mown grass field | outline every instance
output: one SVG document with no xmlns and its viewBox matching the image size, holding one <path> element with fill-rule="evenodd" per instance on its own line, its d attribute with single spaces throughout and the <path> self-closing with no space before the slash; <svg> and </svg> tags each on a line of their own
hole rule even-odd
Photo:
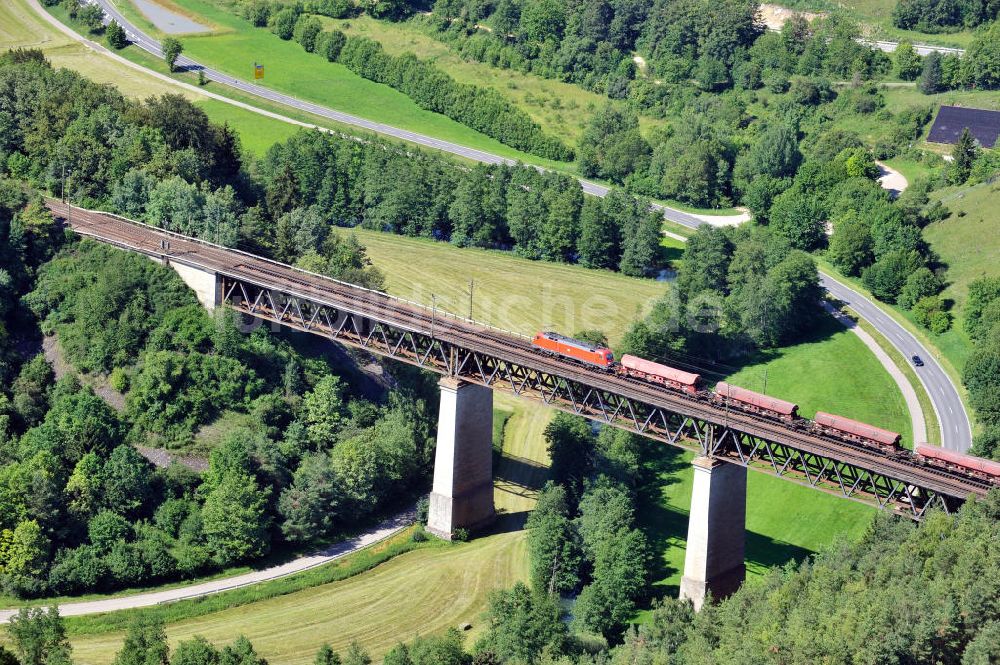
<svg viewBox="0 0 1000 665">
<path fill-rule="evenodd" d="M 194 103 L 203 109 L 212 121 L 218 124 L 227 123 L 238 132 L 243 147 L 255 156 L 262 156 L 272 145 L 283 141 L 301 129 L 301 127 L 240 108 L 219 100 L 207 98 Z"/>
<path fill-rule="evenodd" d="M 183 37 L 185 54 L 200 62 L 248 81 L 252 79 L 254 62 L 265 66 L 265 78 L 258 83 L 301 99 L 312 101 L 340 111 L 504 156 L 549 166 L 559 166 L 554 162 L 548 162 L 513 149 L 442 115 L 421 109 L 409 97 L 387 86 L 366 80 L 337 63 L 329 63 L 321 56 L 307 53 L 295 42 L 282 40 L 267 30 L 257 28 L 226 10 L 202 0 L 175 0 L 175 4 L 197 21 L 221 27 L 215 33 Z M 148 20 L 136 18 L 143 28 L 155 32 Z"/>
<path fill-rule="evenodd" d="M 273 664 L 302 665 L 312 663 L 316 650 L 325 642 L 342 652 L 353 639 L 362 643 L 377 660 L 398 641 L 408 641 L 417 635 L 437 632 L 467 622 L 473 623 L 472 640 L 480 627 L 479 617 L 490 591 L 526 578 L 526 558 L 523 532 L 507 532 L 459 545 L 422 548 L 398 556 L 368 572 L 355 577 L 250 604 L 168 624 L 167 633 L 171 647 L 198 634 L 221 646 L 242 633 L 250 637 L 259 654 Z M 107 665 L 122 645 L 123 633 L 118 631 L 93 634 L 74 634 L 72 619 L 69 624 L 74 661 L 80 665 Z"/>
<path fill-rule="evenodd" d="M 644 314 L 648 306 L 665 292 L 667 285 L 652 280 L 631 278 L 607 271 L 590 270 L 573 265 L 527 260 L 507 252 L 457 248 L 447 243 L 426 239 L 405 237 L 360 229 L 340 233 L 354 232 L 366 247 L 372 260 L 387 276 L 388 290 L 391 294 L 428 305 L 435 303 L 442 309 L 467 317 L 469 279 L 473 280 L 473 319 L 526 335 L 548 328 L 571 334 L 579 330 L 598 328 L 607 333 L 612 343 L 616 343 L 632 321 Z"/>
</svg>

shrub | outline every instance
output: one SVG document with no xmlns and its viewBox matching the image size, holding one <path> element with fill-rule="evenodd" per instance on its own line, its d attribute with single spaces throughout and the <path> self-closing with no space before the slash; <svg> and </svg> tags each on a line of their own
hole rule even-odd
<svg viewBox="0 0 1000 665">
<path fill-rule="evenodd" d="M 129 386 L 129 376 L 126 370 L 121 367 L 115 367 L 109 375 L 109 383 L 112 389 L 120 393 L 123 393 L 127 391 Z"/>
</svg>

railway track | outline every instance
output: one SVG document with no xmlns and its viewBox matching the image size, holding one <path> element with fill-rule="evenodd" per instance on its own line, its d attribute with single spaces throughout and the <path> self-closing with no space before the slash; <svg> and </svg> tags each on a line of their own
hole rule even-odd
<svg viewBox="0 0 1000 665">
<path fill-rule="evenodd" d="M 924 465 L 909 454 L 889 454 L 802 430 L 788 424 L 741 411 L 723 408 L 696 397 L 670 391 L 649 383 L 539 353 L 524 336 L 502 331 L 438 310 L 294 268 L 241 251 L 225 248 L 107 214 L 73 208 L 71 216 L 66 205 L 50 200 L 49 207 L 79 233 L 116 246 L 242 280 L 326 306 L 376 320 L 394 327 L 496 358 L 503 361 L 677 413 L 840 462 L 867 469 L 960 499 L 972 494 L 982 495 L 992 486 L 987 482 L 944 469 Z"/>
</svg>

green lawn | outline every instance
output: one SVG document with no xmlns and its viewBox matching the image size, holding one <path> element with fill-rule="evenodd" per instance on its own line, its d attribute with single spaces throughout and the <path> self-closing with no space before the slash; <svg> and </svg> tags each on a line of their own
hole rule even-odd
<svg viewBox="0 0 1000 665">
<path fill-rule="evenodd" d="M 953 330 L 941 335 L 935 335 L 926 329 L 917 325 L 909 311 L 877 300 L 864 285 L 860 278 L 847 277 L 836 270 L 831 264 L 821 257 L 814 257 L 822 270 L 879 305 L 883 311 L 891 316 L 918 339 L 935 357 L 956 387 L 966 409 L 969 410 L 966 392 L 962 384 L 960 371 L 964 364 L 968 350 L 957 338 L 958 333 Z"/>
<path fill-rule="evenodd" d="M 366 247 L 374 264 L 386 273 L 389 293 L 429 305 L 435 302 L 440 309 L 467 316 L 469 306 L 469 279 L 473 280 L 473 319 L 527 335 L 533 334 L 543 327 L 571 334 L 579 330 L 599 328 L 606 332 L 613 344 L 619 340 L 629 325 L 666 290 L 666 284 L 652 280 L 632 278 L 608 271 L 592 270 L 573 265 L 527 260 L 508 252 L 458 248 L 445 242 L 399 236 L 361 229 L 341 233 L 354 232 Z"/>
<path fill-rule="evenodd" d="M 329 63 L 323 57 L 305 52 L 297 43 L 280 39 L 267 30 L 257 28 L 226 10 L 202 0 L 176 0 L 176 4 L 197 20 L 220 26 L 220 30 L 209 35 L 188 36 L 183 39 L 185 54 L 200 62 L 246 80 L 251 80 L 254 62 L 264 64 L 266 74 L 263 85 L 293 96 L 358 116 L 504 156 L 549 166 L 561 165 L 520 152 L 444 116 L 421 109 L 407 96 L 387 86 L 366 80 L 337 63 Z M 147 20 L 136 18 L 143 27 L 151 27 Z"/>
<path fill-rule="evenodd" d="M 977 186 L 945 189 L 937 194 L 952 214 L 944 220 L 927 226 L 923 233 L 932 250 L 947 268 L 947 286 L 941 295 L 954 302 L 953 312 L 956 316 L 952 330 L 936 338 L 939 347 L 956 367 L 961 368 L 971 349 L 971 343 L 964 332 L 963 312 L 969 282 L 980 276 L 1000 276 L 1000 226 L 996 217 L 1000 204 L 1000 184 L 983 183 Z"/>
<path fill-rule="evenodd" d="M 726 380 L 754 390 L 761 390 L 766 369 L 768 394 L 796 401 L 802 414 L 810 417 L 817 410 L 826 410 L 899 431 L 908 437 L 911 429 L 901 394 L 887 373 L 857 337 L 830 318 L 813 339 L 776 352 L 729 375 Z M 802 558 L 841 537 L 858 538 L 876 512 L 874 508 L 752 470 L 748 480 L 747 529 L 747 562 L 749 578 L 763 573 L 769 566 L 780 565 L 792 558 Z M 643 489 L 640 519 L 659 556 L 655 573 L 655 583 L 666 594 L 676 594 L 683 568 L 687 520 L 693 477 L 690 465 L 693 454 L 664 448 L 651 462 L 661 481 Z"/>
<path fill-rule="evenodd" d="M 826 493 L 763 473 L 752 470 L 748 472 L 746 555 L 748 581 L 762 574 L 771 566 L 782 565 L 790 559 L 802 559 L 840 538 L 858 539 L 877 511 L 873 507 Z M 653 581 L 658 595 L 676 596 L 683 571 L 688 517 L 693 482 L 692 453 L 664 447 L 659 456 L 650 461 L 652 468 L 659 473 L 660 482 L 643 488 L 640 494 L 639 520 L 650 541 L 654 554 Z"/>
<path fill-rule="evenodd" d="M 761 354 L 759 358 L 731 374 L 725 379 L 737 385 L 761 392 L 771 395 L 798 403 L 801 416 L 812 417 L 819 410 L 846 416 L 901 433 L 905 439 L 912 440 L 912 430 L 908 412 L 900 392 L 890 376 L 854 333 L 850 332 L 830 317 L 824 317 L 823 324 L 810 338 L 796 345 Z"/>
<path fill-rule="evenodd" d="M 921 179 L 931 178 L 944 169 L 946 162 L 934 153 L 925 151 L 920 154 L 921 160 L 910 157 L 898 157 L 884 161 L 888 166 L 900 172 L 907 180 L 910 185 Z"/>
<path fill-rule="evenodd" d="M 197 106 L 203 109 L 212 121 L 218 124 L 228 123 L 240 136 L 242 146 L 255 156 L 261 156 L 274 144 L 285 140 L 301 129 L 299 126 L 272 118 L 214 99 L 205 99 L 194 102 Z"/>
</svg>

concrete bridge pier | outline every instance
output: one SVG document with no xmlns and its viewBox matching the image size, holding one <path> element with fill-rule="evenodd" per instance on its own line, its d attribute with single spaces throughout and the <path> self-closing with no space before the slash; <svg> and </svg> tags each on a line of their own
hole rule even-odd
<svg viewBox="0 0 1000 665">
<path fill-rule="evenodd" d="M 429 505 L 428 530 L 442 538 L 451 539 L 456 528 L 471 529 L 485 525 L 494 518 L 492 466 L 492 441 L 493 397 L 491 389 L 459 380 L 453 377 L 445 377 L 440 380 L 440 404 L 433 486 Z"/>
<path fill-rule="evenodd" d="M 684 570 L 680 588 L 680 598 L 691 600 L 697 612 L 710 594 L 713 598 L 724 598 L 737 590 L 745 578 L 745 531 L 747 468 L 708 457 L 698 457 L 693 461 L 694 477 Z"/>
</svg>

